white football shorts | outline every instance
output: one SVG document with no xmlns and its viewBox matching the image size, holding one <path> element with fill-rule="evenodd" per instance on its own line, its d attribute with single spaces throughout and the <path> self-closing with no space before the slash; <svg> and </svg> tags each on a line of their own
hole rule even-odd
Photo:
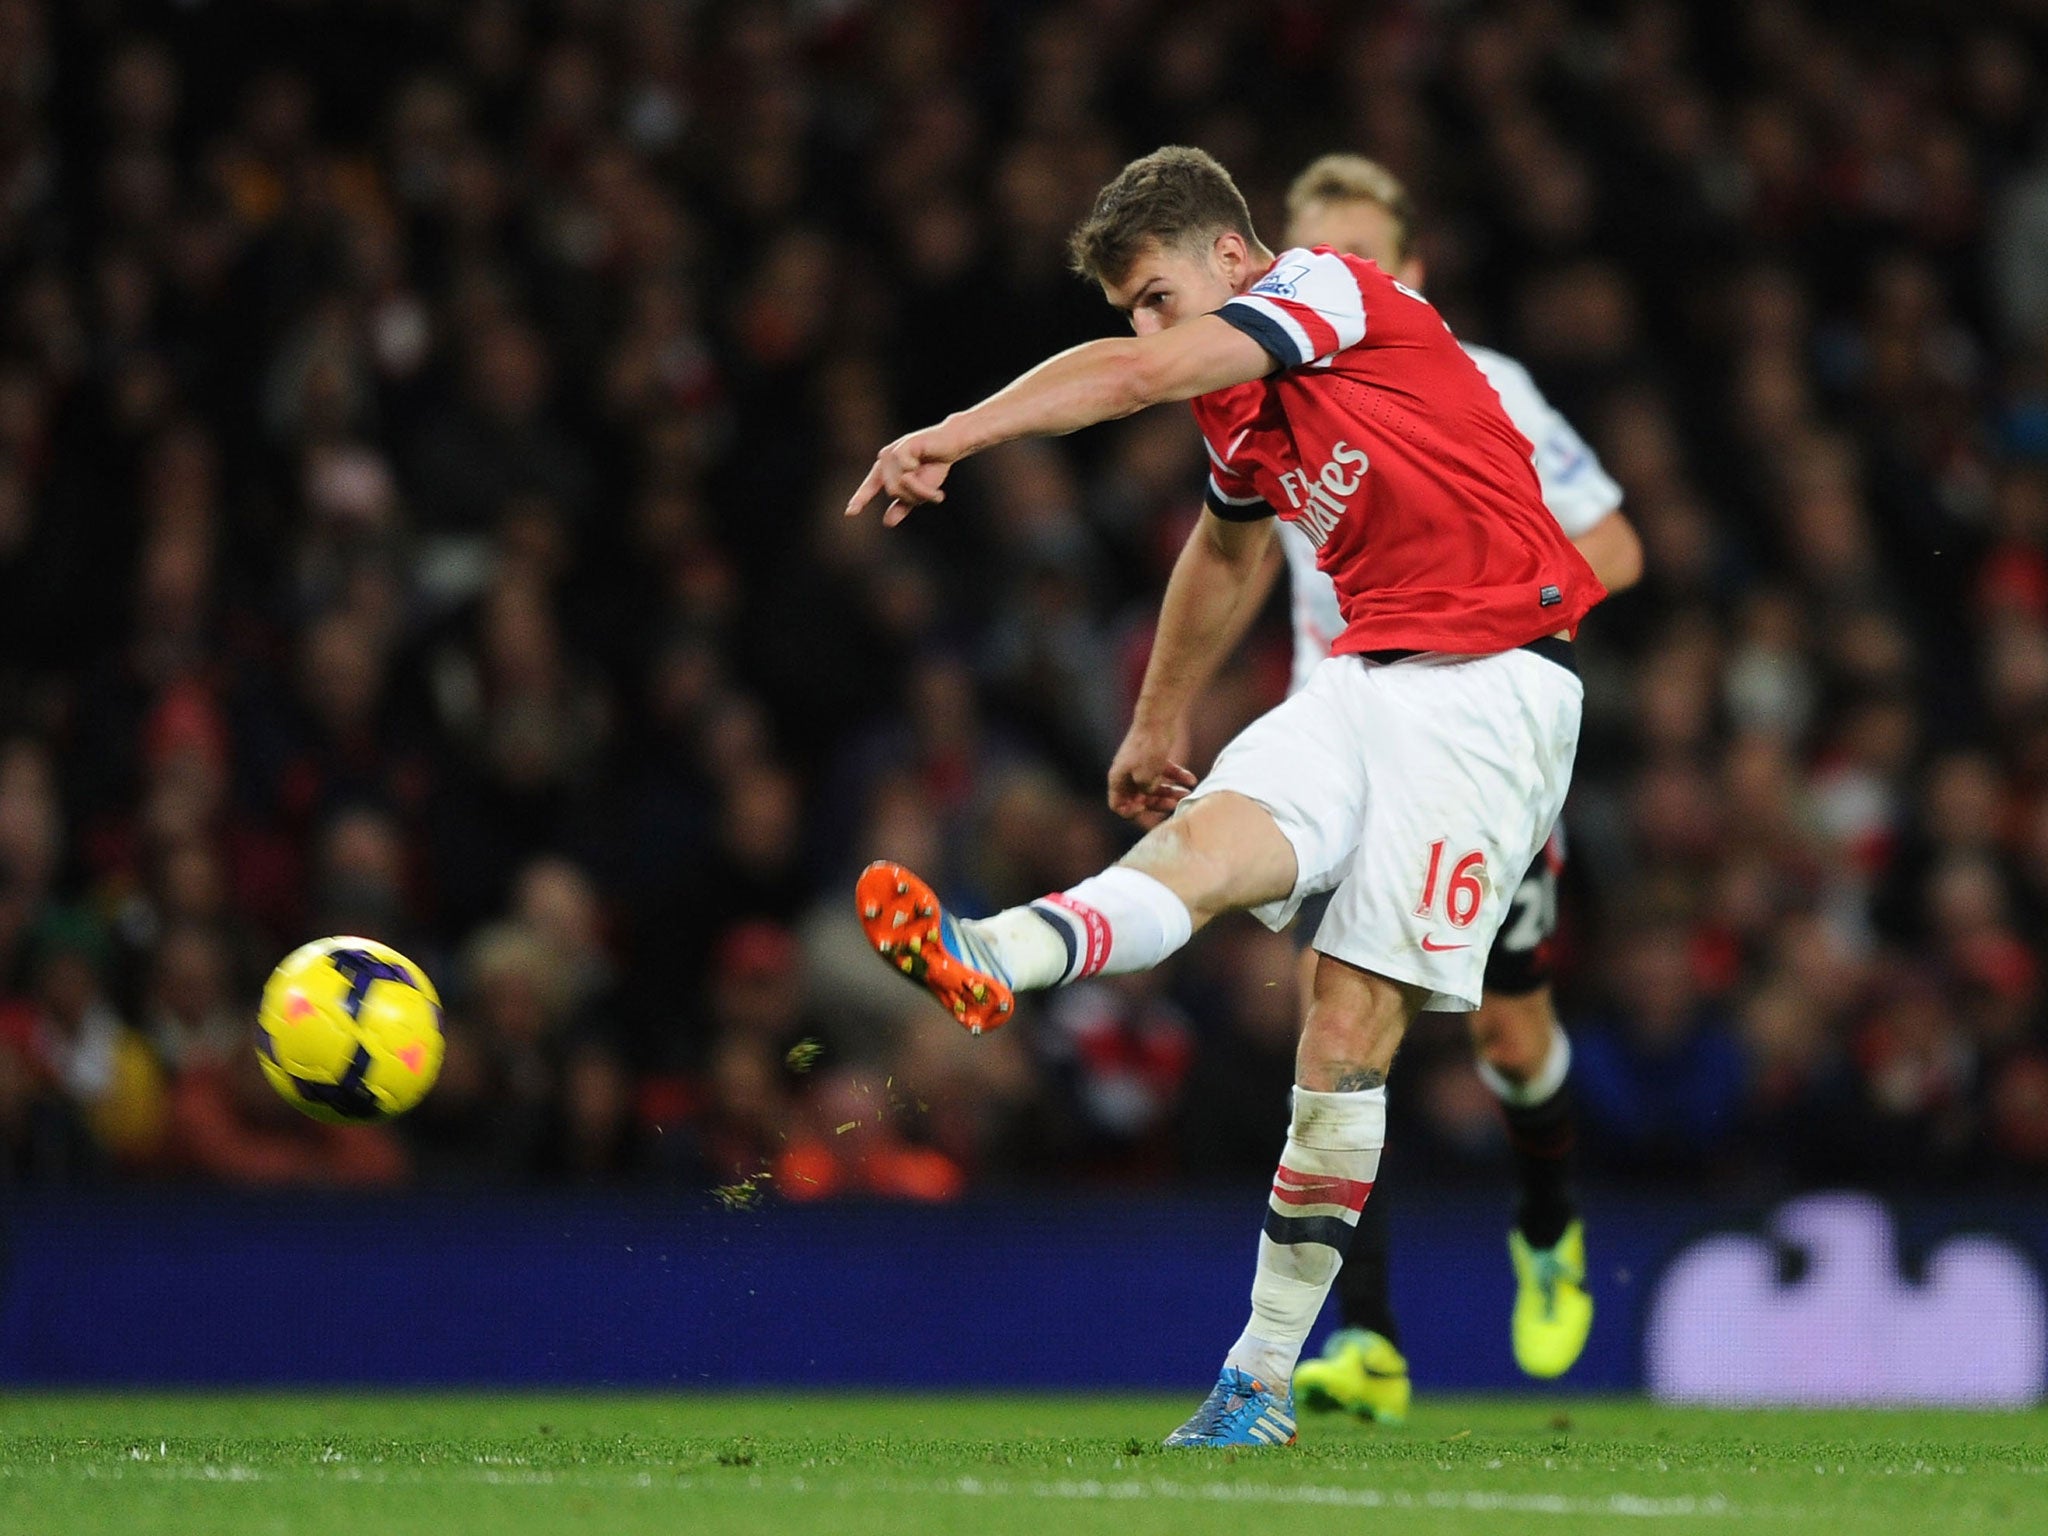
<svg viewBox="0 0 2048 1536">
<path fill-rule="evenodd" d="M 1317 666 L 1302 689 L 1233 738 L 1185 804 L 1224 790 L 1244 795 L 1270 812 L 1297 854 L 1297 884 L 1286 898 L 1252 910 L 1275 932 L 1287 926 L 1306 897 L 1335 889 L 1313 943 L 1318 951 L 1394 980 L 1430 989 L 1425 1011 L 1468 1011 L 1480 1003 L 1485 961 L 1518 884 L 1563 811 L 1579 733 L 1584 690 L 1574 671 L 1527 649 L 1479 657 L 1426 653 L 1382 664 L 1354 656 L 1331 656 Z"/>
</svg>

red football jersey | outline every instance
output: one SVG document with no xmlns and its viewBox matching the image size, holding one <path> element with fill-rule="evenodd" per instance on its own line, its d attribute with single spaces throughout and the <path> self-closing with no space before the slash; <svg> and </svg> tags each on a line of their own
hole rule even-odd
<svg viewBox="0 0 2048 1536">
<path fill-rule="evenodd" d="M 1529 443 L 1510 421 L 1494 388 L 1427 301 L 1365 260 L 1321 248 L 1287 250 L 1257 283 L 1216 312 L 1271 352 L 1279 367 L 1263 379 L 1200 396 L 1191 402 L 1213 462 L 1206 504 L 1219 515 L 1241 521 L 1275 514 L 1301 528 L 1317 547 L 1317 564 L 1333 580 L 1347 627 L 1332 648 L 1336 654 L 1395 648 L 1466 654 L 1496 653 L 1576 625 L 1606 592 L 1543 503 Z"/>
</svg>

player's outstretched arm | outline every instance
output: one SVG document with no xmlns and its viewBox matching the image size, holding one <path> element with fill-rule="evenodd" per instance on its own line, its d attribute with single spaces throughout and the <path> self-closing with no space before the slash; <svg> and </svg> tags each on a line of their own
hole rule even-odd
<svg viewBox="0 0 2048 1536">
<path fill-rule="evenodd" d="M 1270 587 L 1269 555 L 1275 539 L 1271 518 L 1253 522 L 1226 521 L 1205 510 L 1185 545 L 1168 582 L 1148 664 L 1131 725 L 1109 771 L 1110 808 L 1147 829 L 1165 818 L 1197 781 L 1191 771 L 1171 758 L 1191 705 L 1243 633 L 1248 614 Z"/>
<path fill-rule="evenodd" d="M 1181 400 L 1266 376 L 1274 366 L 1272 357 L 1255 341 L 1222 320 L 1208 314 L 1151 335 L 1088 342 L 1050 358 L 977 405 L 888 444 L 846 506 L 847 516 L 858 515 L 878 494 L 889 498 L 883 522 L 894 527 L 916 506 L 944 500 L 943 485 L 951 465 L 975 453 L 1022 437 L 1063 435 L 1094 424 L 1127 416 L 1150 405 Z"/>
</svg>

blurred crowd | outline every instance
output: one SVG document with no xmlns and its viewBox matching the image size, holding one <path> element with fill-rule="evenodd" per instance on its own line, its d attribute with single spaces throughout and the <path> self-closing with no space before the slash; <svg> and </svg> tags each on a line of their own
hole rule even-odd
<svg viewBox="0 0 2048 1536">
<path fill-rule="evenodd" d="M 886 852 L 978 911 L 1072 884 L 1125 846 L 1100 789 L 1144 660 L 1160 585 L 1198 507 L 1203 455 L 1184 411 L 987 454 L 902 530 L 839 515 L 877 447 L 1116 319 L 1061 263 L 1063 234 L 1122 160 L 1166 141 L 1203 144 L 1237 172 L 1270 243 L 1288 178 L 1324 150 L 1374 154 L 1418 194 L 1430 294 L 1459 333 L 1522 358 L 1623 484 L 1649 575 L 1585 626 L 1588 722 L 1572 803 L 1559 995 L 1575 1036 L 1588 1174 L 1698 1188 L 2048 1178 L 2048 3 L 1920 0 L 1385 0 L 701 0 L 0 0 L 0 1182 L 189 1176 L 245 1183 L 640 1181 L 800 1199 L 863 1193 L 938 1200 L 990 1185 L 1264 1178 L 1284 1123 L 1296 1016 L 1292 939 L 1222 923 L 1166 969 L 1034 999 L 1002 1033 L 972 1041 L 863 952 L 847 896 L 859 865 Z M 318 1127 L 268 1093 L 248 1046 L 255 989 L 288 947 L 326 932 L 379 936 L 423 962 L 447 998 L 448 1067 L 424 1107 L 393 1128 Z M 1394 1075 L 1398 1179 L 1493 1178 L 1505 1151 L 1456 1019 L 1420 1028 Z M 1287 633 L 1277 604 L 1195 722 L 1199 762 L 1285 688 Z"/>
</svg>

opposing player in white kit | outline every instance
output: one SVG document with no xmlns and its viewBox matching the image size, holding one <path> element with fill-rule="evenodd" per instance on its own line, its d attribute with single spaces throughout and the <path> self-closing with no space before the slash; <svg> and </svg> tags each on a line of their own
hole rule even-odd
<svg viewBox="0 0 2048 1536">
<path fill-rule="evenodd" d="M 1594 1310 L 1585 1288 L 1584 1235 L 1568 1180 L 1575 1129 L 1569 1085 L 1570 1045 L 1556 1017 L 1550 986 L 1550 942 L 1555 930 L 1557 880 L 1563 854 L 1561 830 L 1548 840 L 1510 899 L 1509 913 L 1487 959 L 1483 1002 L 1469 1018 L 1481 1076 L 1500 1101 L 1517 1170 L 1519 1200 L 1508 1244 L 1519 1287 L 1510 1329 L 1514 1357 L 1527 1373 L 1548 1378 L 1567 1371 L 1584 1349 Z M 1464 347 L 1497 391 L 1508 416 L 1531 444 L 1543 501 L 1611 594 L 1633 585 L 1641 571 L 1641 543 L 1620 508 L 1623 495 L 1589 448 L 1518 363 L 1499 353 L 1467 342 Z M 1336 1284 L 1342 1323 L 1319 1358 L 1303 1362 L 1294 1378 L 1297 1396 L 1307 1406 L 1344 1409 L 1385 1423 L 1405 1419 L 1411 1389 L 1388 1294 L 1385 1206 L 1374 1200 L 1362 1216 Z M 1290 245 L 1330 247 L 1369 259 L 1413 288 L 1424 287 L 1424 267 L 1413 247 L 1415 216 L 1404 186 L 1383 166 L 1357 155 L 1332 154 L 1315 161 L 1297 177 L 1287 196 Z M 1293 527 L 1282 525 L 1279 537 L 1290 580 L 1294 646 L 1293 689 L 1303 687 L 1344 626 L 1335 588 L 1316 565 L 1314 548 Z"/>
<path fill-rule="evenodd" d="M 1136 338 L 1093 342 L 1051 358 L 976 407 L 889 444 L 847 506 L 850 516 L 883 495 L 889 524 L 942 497 L 951 464 L 1004 440 L 1069 432 L 1164 401 L 1190 400 L 1212 459 L 1205 510 L 1170 579 L 1133 722 L 1110 770 L 1111 806 L 1152 829 L 1120 864 L 1068 890 L 976 922 L 954 919 L 925 882 L 897 863 L 872 864 L 856 885 L 857 912 L 875 949 L 977 1032 L 1009 1017 L 1014 991 L 1155 966 L 1221 912 L 1247 908 L 1278 930 L 1311 895 L 1334 893 L 1314 942 L 1319 958 L 1298 1054 L 1292 1121 L 1260 1238 L 1250 1317 L 1203 1405 L 1167 1442 L 1187 1446 L 1262 1445 L 1294 1440 L 1291 1374 L 1372 1187 L 1385 1134 L 1385 1081 L 1403 1032 L 1418 1011 L 1476 1008 L 1485 960 L 1514 886 L 1563 808 L 1583 700 L 1568 638 L 1604 590 L 1543 505 L 1528 442 L 1509 421 L 1495 391 L 1424 299 L 1369 262 L 1327 250 L 1267 251 L 1228 172 L 1201 151 L 1169 147 L 1130 163 L 1103 191 L 1071 242 L 1076 264 L 1132 322 Z M 1303 689 L 1235 738 L 1200 785 L 1170 754 L 1189 705 L 1219 666 L 1270 550 L 1275 516 L 1304 530 L 1336 588 L 1345 627 Z"/>
</svg>

